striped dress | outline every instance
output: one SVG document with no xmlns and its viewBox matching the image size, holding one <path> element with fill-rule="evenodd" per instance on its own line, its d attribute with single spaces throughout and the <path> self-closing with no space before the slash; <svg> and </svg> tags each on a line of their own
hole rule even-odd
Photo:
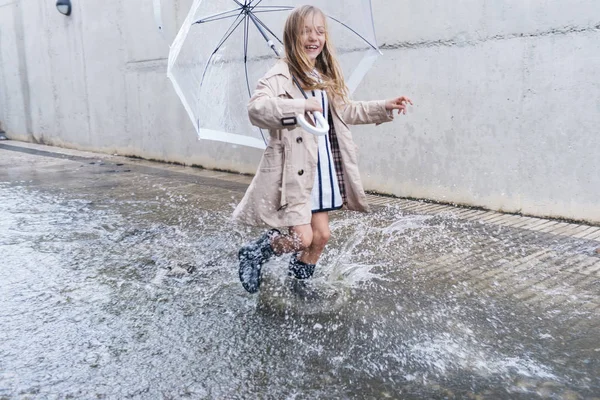
<svg viewBox="0 0 600 400">
<path fill-rule="evenodd" d="M 318 136 L 318 147 L 317 170 L 315 175 L 315 179 L 311 195 L 312 213 L 336 210 L 342 208 L 343 200 L 338 179 L 338 171 L 336 171 L 336 165 L 332 151 L 331 138 L 333 127 L 331 119 L 329 115 L 330 110 L 326 93 L 318 90 L 311 91 L 312 96 L 321 100 L 325 119 L 330 121 L 330 132 L 326 135 L 322 136 Z"/>
</svg>

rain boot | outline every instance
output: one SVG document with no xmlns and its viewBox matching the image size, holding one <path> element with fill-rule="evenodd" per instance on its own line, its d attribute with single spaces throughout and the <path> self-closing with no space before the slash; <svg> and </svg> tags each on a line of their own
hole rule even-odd
<svg viewBox="0 0 600 400">
<path fill-rule="evenodd" d="M 290 276 L 289 286 L 292 292 L 300 299 L 306 301 L 316 301 L 320 299 L 320 296 L 315 287 L 306 281 L 311 277 L 315 270 L 316 264 L 311 264 L 305 263 L 299 260 L 299 253 L 294 253 L 290 259 L 288 276 Z"/>
<path fill-rule="evenodd" d="M 245 290 L 250 293 L 254 293 L 258 291 L 261 283 L 261 271 L 262 265 L 266 263 L 273 255 L 274 251 L 271 245 L 273 239 L 281 234 L 279 230 L 273 229 L 263 234 L 256 242 L 252 242 L 243 246 L 238 252 L 239 266 L 239 278 Z"/>
<path fill-rule="evenodd" d="M 302 262 L 298 258 L 300 253 L 294 253 L 291 257 L 289 265 L 289 270 L 292 275 L 296 278 L 302 280 L 310 278 L 314 273 L 315 268 L 317 264 L 310 264 Z"/>
</svg>

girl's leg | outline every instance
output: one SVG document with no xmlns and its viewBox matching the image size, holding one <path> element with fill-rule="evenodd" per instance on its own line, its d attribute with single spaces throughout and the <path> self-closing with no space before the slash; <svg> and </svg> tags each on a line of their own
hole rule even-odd
<svg viewBox="0 0 600 400">
<path fill-rule="evenodd" d="M 309 264 L 316 264 L 318 261 L 330 237 L 329 218 L 328 212 L 320 212 L 312 215 L 311 223 L 312 233 L 312 240 L 309 246 L 303 251 L 299 258 L 300 261 Z"/>
<path fill-rule="evenodd" d="M 330 237 L 329 222 L 328 212 L 314 213 L 311 220 L 312 240 L 309 246 L 300 253 L 293 254 L 290 260 L 289 269 L 291 273 L 298 279 L 309 279 L 313 274 L 317 263 Z"/>
<path fill-rule="evenodd" d="M 271 244 L 275 253 L 279 255 L 286 253 L 302 251 L 302 255 L 299 260 L 306 263 L 316 264 L 326 245 L 330 237 L 329 222 L 329 217 L 327 212 L 320 212 L 312 215 L 311 224 L 297 226 L 289 228 L 290 235 L 282 235 L 274 238 Z"/>
<path fill-rule="evenodd" d="M 259 288 L 261 283 L 261 267 L 274 255 L 280 255 L 285 253 L 302 251 L 310 246 L 313 239 L 312 226 L 307 224 L 290 228 L 290 235 L 282 235 L 278 230 L 272 229 L 263 234 L 257 241 L 249 243 L 243 246 L 238 253 L 239 263 L 239 277 L 244 289 L 251 293 L 255 293 Z"/>
<path fill-rule="evenodd" d="M 313 239 L 313 233 L 311 225 L 307 224 L 305 225 L 296 226 L 289 229 L 289 235 L 281 235 L 276 237 L 272 240 L 271 245 L 276 255 L 281 255 L 286 253 L 302 251 L 310 246 Z"/>
<path fill-rule="evenodd" d="M 291 252 L 302 252 L 301 257 L 292 257 L 290 268 L 296 277 L 303 279 L 308 278 L 312 275 L 316 264 L 329 239 L 329 218 L 327 212 L 312 214 L 311 224 L 290 227 L 290 235 L 282 235 L 276 230 L 271 230 L 262 235 L 258 240 L 242 247 L 238 253 L 239 263 L 239 276 L 243 286 L 249 293 L 255 293 L 259 288 L 261 281 L 261 266 L 270 259 L 273 254 L 279 255 Z"/>
</svg>

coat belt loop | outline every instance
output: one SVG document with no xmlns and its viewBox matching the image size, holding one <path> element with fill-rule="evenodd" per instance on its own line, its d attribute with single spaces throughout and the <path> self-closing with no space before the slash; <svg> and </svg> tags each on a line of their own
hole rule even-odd
<svg viewBox="0 0 600 400">
<path fill-rule="evenodd" d="M 283 166 L 281 184 L 281 192 L 280 207 L 278 211 L 283 209 L 287 207 L 286 194 L 286 169 L 287 171 L 286 162 L 286 149 L 284 144 L 283 149 Z"/>
</svg>

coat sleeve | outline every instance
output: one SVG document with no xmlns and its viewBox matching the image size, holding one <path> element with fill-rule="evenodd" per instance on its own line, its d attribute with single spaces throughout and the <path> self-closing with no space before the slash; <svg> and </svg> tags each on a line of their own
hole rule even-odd
<svg viewBox="0 0 600 400">
<path fill-rule="evenodd" d="M 248 104 L 248 113 L 251 123 L 255 126 L 265 129 L 274 129 L 276 130 L 288 128 L 295 128 L 297 115 L 305 113 L 305 99 L 300 99 L 280 98 L 266 79 L 260 79 L 258 84 Z"/>
<path fill-rule="evenodd" d="M 385 109 L 385 100 L 378 100 L 376 101 L 351 101 L 346 103 L 342 103 L 340 107 L 342 111 L 342 117 L 345 122 L 350 125 L 367 124 L 379 124 L 393 120 L 393 113 Z"/>
</svg>

